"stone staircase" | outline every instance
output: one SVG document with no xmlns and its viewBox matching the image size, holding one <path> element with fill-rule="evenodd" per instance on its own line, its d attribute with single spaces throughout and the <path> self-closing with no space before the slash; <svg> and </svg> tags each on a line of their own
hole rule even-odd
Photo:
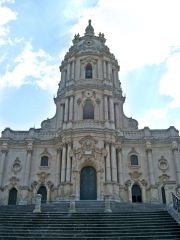
<svg viewBox="0 0 180 240">
<path fill-rule="evenodd" d="M 72 214 L 68 212 L 69 206 L 69 201 L 64 201 L 62 202 L 42 205 L 42 213 L 33 213 L 34 206 L 30 205 L 26 206 L 0 206 L 0 239 L 31 239 L 35 240 L 42 239 L 69 239 L 67 240 L 76 239 L 89 239 L 97 240 L 104 239 L 112 240 L 125 239 L 133 240 L 162 239 L 180 239 L 180 227 L 168 213 L 163 205 L 154 204 L 130 204 L 115 202 L 111 202 L 112 213 L 104 213 L 104 201 L 76 201 L 76 213 Z"/>
</svg>

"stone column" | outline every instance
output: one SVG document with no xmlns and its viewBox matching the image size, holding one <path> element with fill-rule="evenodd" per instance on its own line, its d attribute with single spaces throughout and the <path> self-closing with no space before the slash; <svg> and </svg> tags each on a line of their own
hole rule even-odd
<svg viewBox="0 0 180 240">
<path fill-rule="evenodd" d="M 116 77 L 116 82 L 117 84 L 119 80 L 118 71 L 118 70 L 115 71 Z"/>
<path fill-rule="evenodd" d="M 74 99 L 72 95 L 70 98 L 69 109 L 69 121 L 73 121 L 73 103 Z"/>
<path fill-rule="evenodd" d="M 106 75 L 106 70 L 107 72 L 106 65 L 106 61 L 104 59 L 103 64 L 103 73 L 105 80 L 107 76 Z"/>
<path fill-rule="evenodd" d="M 60 118 L 58 119 L 59 121 L 59 127 L 62 127 L 63 121 L 64 116 L 62 115 L 64 114 L 63 111 L 64 105 L 62 104 L 60 104 Z"/>
<path fill-rule="evenodd" d="M 69 105 L 69 101 L 68 97 L 66 97 L 65 102 L 65 109 L 64 118 L 64 122 L 68 122 L 68 110 L 69 106 L 67 105 Z"/>
<path fill-rule="evenodd" d="M 2 153 L 0 163 L 0 186 L 4 185 L 3 184 L 4 174 L 4 172 L 6 157 L 8 152 L 8 145 L 7 143 L 3 143 L 2 146 L 1 155 Z"/>
<path fill-rule="evenodd" d="M 122 151 L 121 147 L 118 147 L 118 169 L 119 167 L 118 171 L 119 177 L 119 181 L 120 185 L 123 185 L 124 183 L 123 174 L 123 170 L 122 155 Z"/>
<path fill-rule="evenodd" d="M 31 171 L 31 164 L 32 158 L 33 144 L 32 142 L 28 142 L 27 147 L 27 155 L 25 168 L 24 177 L 24 186 L 29 186 L 30 175 Z"/>
<path fill-rule="evenodd" d="M 85 79 L 85 68 L 84 63 L 81 63 L 80 66 L 80 79 Z"/>
<path fill-rule="evenodd" d="M 176 178 L 177 184 L 180 184 L 180 158 L 178 150 L 178 145 L 176 141 L 173 141 L 172 144 L 172 149 L 173 157 L 175 165 L 176 173 Z"/>
<path fill-rule="evenodd" d="M 120 126 L 120 117 L 119 108 L 119 104 L 117 104 L 119 103 L 115 104 L 115 113 L 116 119 L 115 120 L 116 128 L 118 128 L 119 130 Z"/>
<path fill-rule="evenodd" d="M 74 75 L 75 65 L 75 61 L 73 60 L 72 64 L 71 75 L 71 79 L 74 80 Z"/>
<path fill-rule="evenodd" d="M 108 118 L 108 98 L 105 94 L 104 99 L 104 115 L 105 121 L 106 121 L 110 120 Z"/>
<path fill-rule="evenodd" d="M 93 79 L 96 79 L 97 77 L 96 65 L 97 63 L 93 64 L 92 65 L 92 75 Z"/>
<path fill-rule="evenodd" d="M 113 182 L 117 182 L 117 168 L 116 155 L 116 151 L 115 146 L 112 142 L 111 147 L 111 157 L 112 171 L 112 180 Z"/>
<path fill-rule="evenodd" d="M 128 197 L 127 195 L 128 199 L 128 202 L 132 202 L 132 193 L 131 189 L 132 187 L 131 180 L 128 180 L 126 183 L 127 193 Z"/>
<path fill-rule="evenodd" d="M 108 79 L 111 80 L 111 75 L 112 67 L 110 62 L 108 62 Z"/>
<path fill-rule="evenodd" d="M 62 156 L 62 160 L 61 175 L 61 181 L 62 183 L 65 182 L 65 178 L 66 164 L 66 144 L 63 145 Z"/>
<path fill-rule="evenodd" d="M 100 200 L 101 198 L 101 172 L 99 169 L 97 172 L 97 200 Z"/>
<path fill-rule="evenodd" d="M 101 79 L 102 79 L 102 63 L 101 59 L 98 59 L 98 78 Z"/>
<path fill-rule="evenodd" d="M 146 142 L 146 149 L 147 155 L 148 165 L 149 179 L 150 185 L 155 185 L 154 169 L 153 162 L 152 151 L 152 147 L 150 142 Z"/>
<path fill-rule="evenodd" d="M 109 182 L 111 181 L 111 170 L 110 155 L 110 151 L 109 146 L 110 148 L 109 143 L 106 143 L 106 149 L 107 153 L 106 160 L 106 181 Z"/>
<path fill-rule="evenodd" d="M 75 79 L 76 81 L 80 79 L 80 61 L 81 60 L 77 59 L 76 64 L 75 77 Z"/>
<path fill-rule="evenodd" d="M 113 69 L 112 74 L 113 74 L 112 79 L 113 77 L 113 83 L 115 88 L 117 86 L 116 79 L 116 71 L 117 70 Z"/>
<path fill-rule="evenodd" d="M 70 81 L 71 80 L 70 69 L 70 63 L 68 63 L 67 66 L 67 81 Z"/>
<path fill-rule="evenodd" d="M 113 99 L 111 96 L 109 99 L 110 101 L 110 105 L 109 103 L 110 107 L 110 119 L 113 123 L 114 121 L 114 106 Z"/>
<path fill-rule="evenodd" d="M 57 148 L 56 163 L 56 171 L 55 175 L 57 175 L 55 177 L 56 181 L 55 179 L 56 185 L 57 186 L 58 186 L 60 182 L 60 178 L 61 164 L 61 154 L 62 148 L 60 147 Z"/>
<path fill-rule="evenodd" d="M 71 176 L 70 177 L 71 171 L 71 163 L 70 159 L 71 161 L 70 157 L 71 145 L 71 143 L 68 143 L 67 156 L 67 161 L 66 176 L 66 182 L 70 182 Z"/>
<path fill-rule="evenodd" d="M 145 186 L 142 186 L 141 191 L 142 189 L 142 202 L 144 202 L 145 204 L 146 200 L 146 190 Z"/>
</svg>

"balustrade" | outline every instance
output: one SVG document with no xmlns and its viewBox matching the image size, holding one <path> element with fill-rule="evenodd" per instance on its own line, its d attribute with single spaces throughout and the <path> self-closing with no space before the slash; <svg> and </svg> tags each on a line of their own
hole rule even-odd
<svg viewBox="0 0 180 240">
<path fill-rule="evenodd" d="M 173 193 L 172 193 L 173 207 L 177 212 L 180 212 L 180 198 Z"/>
</svg>

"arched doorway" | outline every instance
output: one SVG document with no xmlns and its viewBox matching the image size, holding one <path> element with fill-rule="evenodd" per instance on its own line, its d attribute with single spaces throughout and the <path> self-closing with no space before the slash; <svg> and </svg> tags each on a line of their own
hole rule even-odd
<svg viewBox="0 0 180 240">
<path fill-rule="evenodd" d="M 45 186 L 41 186 L 37 192 L 37 194 L 41 194 L 42 196 L 41 201 L 42 203 L 46 203 L 47 199 L 47 190 Z"/>
<path fill-rule="evenodd" d="M 81 170 L 80 179 L 80 199 L 83 200 L 96 200 L 97 198 L 97 186 L 96 171 L 93 167 L 89 166 L 86 167 L 85 167 Z"/>
<path fill-rule="evenodd" d="M 142 198 L 141 187 L 140 189 L 139 185 L 135 184 L 132 186 L 132 202 L 142 202 Z"/>
<path fill-rule="evenodd" d="M 166 204 L 166 194 L 164 186 L 161 187 L 162 200 L 163 204 Z"/>
<path fill-rule="evenodd" d="M 13 187 L 9 192 L 8 205 L 16 205 L 17 201 L 17 189 Z"/>
</svg>

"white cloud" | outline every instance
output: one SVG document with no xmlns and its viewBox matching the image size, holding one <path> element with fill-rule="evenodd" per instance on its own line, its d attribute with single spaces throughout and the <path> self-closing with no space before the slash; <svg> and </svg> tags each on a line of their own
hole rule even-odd
<svg viewBox="0 0 180 240">
<path fill-rule="evenodd" d="M 108 39 L 107 43 L 113 53 L 115 53 L 116 57 L 119 61 L 123 72 L 144 66 L 146 64 L 158 64 L 165 60 L 170 52 L 170 47 L 179 45 L 180 39 L 180 27 L 179 29 L 180 16 L 179 12 L 180 6 L 180 0 L 159 0 L 157 1 L 153 0 L 149 1 L 139 0 L 134 1 L 130 0 L 118 0 L 120 1 L 113 0 L 109 1 L 105 0 L 99 0 L 98 4 L 96 7 L 88 9 L 82 12 L 82 15 L 78 18 L 78 22 L 71 30 L 72 34 L 79 32 L 83 34 L 89 18 L 91 18 L 96 32 L 101 31 L 105 33 L 105 37 Z"/>
<path fill-rule="evenodd" d="M 8 23 L 9 21 L 17 19 L 16 18 L 17 14 L 10 9 L 11 8 L 5 7 L 0 6 L 0 25 L 4 25 Z"/>
<path fill-rule="evenodd" d="M 9 2 L 13 3 L 14 1 L 3 0 L 3 1 L 1 0 L 0 3 L 0 45 L 2 45 L 9 41 L 5 38 L 7 37 L 9 32 L 9 28 L 7 24 L 11 21 L 14 20 L 16 20 L 17 16 L 17 13 L 13 11 L 9 8 L 5 6 L 2 5 Z"/>
<path fill-rule="evenodd" d="M 160 80 L 160 84 L 159 93 L 163 95 L 169 96 L 173 99 L 172 100 L 169 105 L 170 108 L 180 108 L 180 52 L 178 52 L 174 54 L 167 59 L 166 68 L 167 66 L 167 71 L 164 75 Z"/>
<path fill-rule="evenodd" d="M 15 61 L 14 67 L 8 70 L 4 75 L 0 76 L 0 87 L 1 89 L 7 87 L 19 87 L 25 84 L 35 84 L 39 86 L 41 88 L 50 91 L 54 93 L 57 89 L 59 78 L 58 65 L 53 63 L 53 60 L 44 50 L 40 49 L 37 52 L 33 51 L 32 46 L 30 43 L 26 43 L 25 47 L 21 54 L 15 58 L 14 63 Z"/>
<path fill-rule="evenodd" d="M 162 128 L 166 128 L 168 127 L 167 125 L 168 123 L 164 120 L 168 118 L 167 117 L 168 109 L 166 108 L 161 108 L 157 109 L 158 108 L 154 109 L 150 109 L 146 111 L 143 115 L 143 116 L 140 117 L 139 122 L 139 126 L 140 128 L 144 128 L 145 126 L 149 126 L 153 128 L 159 126 Z"/>
</svg>

